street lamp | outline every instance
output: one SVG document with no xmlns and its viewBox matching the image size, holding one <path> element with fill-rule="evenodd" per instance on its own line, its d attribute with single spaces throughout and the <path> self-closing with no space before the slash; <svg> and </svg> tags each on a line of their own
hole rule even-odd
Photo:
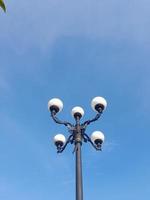
<svg viewBox="0 0 150 200">
<path fill-rule="evenodd" d="M 93 118 L 82 123 L 80 121 L 84 114 L 84 111 L 82 107 L 77 106 L 72 109 L 71 113 L 75 120 L 75 124 L 71 124 L 70 122 L 59 120 L 56 116 L 63 108 L 63 103 L 60 99 L 56 98 L 51 99 L 48 103 L 48 110 L 50 111 L 52 119 L 56 122 L 56 123 L 61 124 L 66 126 L 70 134 L 68 138 L 66 139 L 64 135 L 60 134 L 57 134 L 54 138 L 54 144 L 56 145 L 57 149 L 57 153 L 62 153 L 66 147 L 69 143 L 74 144 L 74 151 L 76 155 L 76 200 L 83 200 L 83 191 L 82 174 L 82 170 L 81 151 L 81 147 L 83 142 L 87 143 L 88 142 L 97 150 L 101 150 L 102 144 L 104 141 L 104 135 L 101 131 L 96 131 L 92 133 L 91 137 L 88 136 L 85 131 L 86 131 L 87 126 L 91 123 L 98 120 L 103 112 L 106 108 L 107 104 L 106 100 L 102 97 L 95 97 L 91 102 L 91 106 L 94 111 L 96 111 L 96 116 Z"/>
</svg>

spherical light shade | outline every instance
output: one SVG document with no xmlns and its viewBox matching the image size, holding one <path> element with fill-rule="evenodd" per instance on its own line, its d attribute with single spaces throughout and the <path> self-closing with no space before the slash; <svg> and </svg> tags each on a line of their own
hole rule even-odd
<svg viewBox="0 0 150 200">
<path fill-rule="evenodd" d="M 48 105 L 48 110 L 52 111 L 53 110 L 57 111 L 55 112 L 60 112 L 63 108 L 63 103 L 60 99 L 56 98 L 52 98 L 54 99 L 49 100 Z"/>
<path fill-rule="evenodd" d="M 66 141 L 66 139 L 64 135 L 62 134 L 58 134 L 54 136 L 54 142 L 55 144 L 60 142 L 60 143 L 64 144 Z"/>
<path fill-rule="evenodd" d="M 106 100 L 102 97 L 95 97 L 91 102 L 91 106 L 94 111 L 98 111 L 100 107 L 102 110 L 105 110 L 107 106 L 107 104 Z"/>
<path fill-rule="evenodd" d="M 72 116 L 74 117 L 79 116 L 80 118 L 83 117 L 84 113 L 84 111 L 82 107 L 77 106 L 73 108 L 71 112 Z"/>
<path fill-rule="evenodd" d="M 91 136 L 91 139 L 93 143 L 94 143 L 98 142 L 103 143 L 105 138 L 104 135 L 101 131 L 94 131 Z"/>
</svg>

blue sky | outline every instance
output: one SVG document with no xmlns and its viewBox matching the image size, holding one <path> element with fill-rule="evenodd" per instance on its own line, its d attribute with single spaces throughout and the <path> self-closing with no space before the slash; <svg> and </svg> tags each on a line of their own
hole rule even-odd
<svg viewBox="0 0 150 200">
<path fill-rule="evenodd" d="M 109 1 L 97 0 L 82 0 L 78 1 L 66 0 L 45 0 L 41 5 L 41 1 L 10 1 L 6 0 L 7 13 L 0 12 L 0 111 L 0 200 L 41 200 L 56 199 L 69 200 L 74 199 L 75 182 L 74 177 L 74 156 L 72 152 L 73 148 L 70 144 L 63 154 L 57 155 L 53 140 L 53 136 L 58 133 L 68 134 L 64 127 L 54 124 L 49 115 L 47 108 L 47 101 L 55 96 L 63 100 L 64 104 L 63 112 L 59 114 L 60 118 L 69 120 L 73 122 L 70 112 L 74 106 L 79 105 L 83 107 L 85 111 L 84 120 L 95 115 L 90 106 L 91 99 L 96 96 L 104 96 L 107 100 L 108 106 L 100 121 L 90 126 L 87 131 L 89 135 L 95 130 L 104 131 L 106 140 L 101 153 L 97 152 L 89 145 L 83 145 L 83 162 L 84 196 L 86 200 L 94 199 L 113 200 L 149 200 L 150 192 L 149 188 L 150 184 L 150 148 L 149 143 L 150 137 L 149 133 L 150 91 L 150 61 L 149 57 L 150 47 L 150 14 L 149 10 L 150 4 L 149 0 L 113 0 Z"/>
</svg>

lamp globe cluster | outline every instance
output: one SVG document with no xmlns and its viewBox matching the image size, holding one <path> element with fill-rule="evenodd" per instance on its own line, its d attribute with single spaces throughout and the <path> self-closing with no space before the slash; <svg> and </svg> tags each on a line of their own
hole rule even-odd
<svg viewBox="0 0 150 200">
<path fill-rule="evenodd" d="M 100 112 L 101 109 L 102 111 L 106 109 L 107 105 L 107 100 L 106 102 L 105 98 L 99 96 L 94 98 L 93 98 L 91 102 L 91 106 L 94 111 L 99 112 Z M 54 98 L 48 101 L 48 110 L 52 112 L 54 109 L 56 113 L 61 112 L 63 108 L 63 102 L 58 98 Z M 78 106 L 77 106 L 73 108 L 71 112 L 71 113 L 74 118 L 76 114 L 80 115 L 82 118 L 84 114 L 84 111 L 82 107 Z"/>
<path fill-rule="evenodd" d="M 93 110 L 99 113 L 101 113 L 106 109 L 107 105 L 107 101 L 102 97 L 98 96 L 94 98 L 93 98 L 91 102 L 91 106 Z M 52 114 L 54 111 L 54 115 L 62 111 L 63 107 L 63 101 L 58 98 L 52 98 L 52 99 L 48 101 L 48 109 Z M 105 139 L 104 134 L 100 131 L 94 131 L 91 135 L 90 140 L 91 138 L 91 142 L 97 147 L 100 147 L 104 141 Z M 71 111 L 71 115 L 76 119 L 78 118 L 80 119 L 84 116 L 84 112 L 83 108 L 79 106 L 75 106 Z M 58 147 L 62 147 L 65 145 L 66 141 L 66 140 L 65 136 L 61 134 L 57 134 L 54 138 L 54 144 Z M 55 122 L 57 121 L 55 118 Z"/>
</svg>

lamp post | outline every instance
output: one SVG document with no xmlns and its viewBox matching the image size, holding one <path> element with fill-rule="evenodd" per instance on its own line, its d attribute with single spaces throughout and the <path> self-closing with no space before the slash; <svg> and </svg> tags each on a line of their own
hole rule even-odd
<svg viewBox="0 0 150 200">
<path fill-rule="evenodd" d="M 88 142 L 97 150 L 101 150 L 102 144 L 104 141 L 104 135 L 101 131 L 96 131 L 92 133 L 91 137 L 89 137 L 86 133 L 86 129 L 89 124 L 98 120 L 103 112 L 106 108 L 107 104 L 106 100 L 102 97 L 95 97 L 91 102 L 91 106 L 96 113 L 97 113 L 95 117 L 86 121 L 82 124 L 80 120 L 82 118 L 84 114 L 84 110 L 80 107 L 78 106 L 73 108 L 71 113 L 75 120 L 75 124 L 70 124 L 72 123 L 58 119 L 56 115 L 63 109 L 63 104 L 61 100 L 57 98 L 55 98 L 51 99 L 48 103 L 48 110 L 50 111 L 52 119 L 58 124 L 61 124 L 66 126 L 69 132 L 70 133 L 68 138 L 66 139 L 64 135 L 60 134 L 57 134 L 54 138 L 54 142 L 57 148 L 57 153 L 62 153 L 68 144 L 70 143 L 74 145 L 74 150 L 76 157 L 76 200 L 83 200 L 83 193 L 82 172 L 82 168 L 81 147 L 84 141 L 86 143 Z"/>
</svg>

